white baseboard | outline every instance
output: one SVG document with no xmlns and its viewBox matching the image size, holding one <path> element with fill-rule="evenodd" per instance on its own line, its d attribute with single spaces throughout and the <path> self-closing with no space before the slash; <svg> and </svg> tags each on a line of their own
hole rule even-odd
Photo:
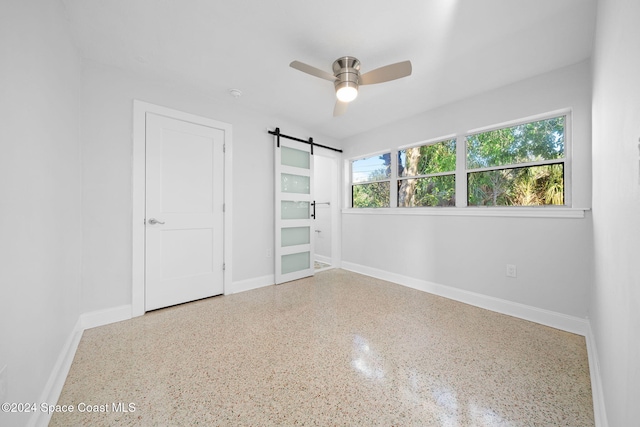
<svg viewBox="0 0 640 427">
<path fill-rule="evenodd" d="M 342 268 L 351 271 L 433 294 L 482 308 L 541 324 L 583 336 L 587 335 L 588 327 L 588 320 L 551 311 L 481 294 L 406 276 L 370 267 L 343 261 Z"/>
<path fill-rule="evenodd" d="M 225 288 L 225 295 L 228 295 L 255 289 L 263 287 L 272 285 L 275 283 L 275 279 L 274 275 L 267 275 L 265 276 L 234 282 L 233 282 L 231 287 L 232 289 L 228 291 Z"/>
<path fill-rule="evenodd" d="M 132 318 L 131 304 L 118 307 L 81 314 L 78 319 L 74 328 L 65 343 L 54 366 L 40 398 L 39 402 L 54 405 L 57 403 L 70 369 L 84 330 Z M 51 415 L 41 411 L 36 411 L 30 419 L 28 425 L 34 427 L 47 426 L 51 418 Z"/>
<path fill-rule="evenodd" d="M 595 426 L 598 427 L 608 427 L 608 423 L 606 415 L 604 395 L 600 373 L 600 367 L 595 338 L 591 327 L 589 326 L 585 337 L 586 341 L 588 357 L 594 410 Z"/>
<path fill-rule="evenodd" d="M 62 390 L 73 361 L 78 346 L 84 330 L 80 318 L 79 318 L 71 333 L 65 342 L 42 393 L 39 400 L 39 404 L 46 403 L 52 405 L 56 404 Z M 48 425 L 52 415 L 38 410 L 33 413 L 27 425 L 33 427 L 47 426 Z"/>
<path fill-rule="evenodd" d="M 85 313 L 80 316 L 81 323 L 84 330 L 117 322 L 132 319 L 132 305 L 124 305 L 122 306 Z"/>
<path fill-rule="evenodd" d="M 326 264 L 332 265 L 332 259 L 333 258 L 316 254 L 314 256 L 315 260 Z"/>
</svg>

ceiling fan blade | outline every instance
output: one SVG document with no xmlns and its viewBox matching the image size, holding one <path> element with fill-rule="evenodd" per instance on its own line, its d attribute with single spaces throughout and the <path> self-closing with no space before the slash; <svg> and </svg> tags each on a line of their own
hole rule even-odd
<svg viewBox="0 0 640 427">
<path fill-rule="evenodd" d="M 333 74 L 324 71 L 312 66 L 303 63 L 298 61 L 294 61 L 290 63 L 290 67 L 311 75 L 327 80 L 334 82 L 336 78 Z"/>
<path fill-rule="evenodd" d="M 348 103 L 337 100 L 334 109 L 333 116 L 336 117 L 341 115 L 345 113 L 347 109 L 348 105 Z"/>
<path fill-rule="evenodd" d="M 412 66 L 410 61 L 405 61 L 393 64 L 392 64 L 378 68 L 361 75 L 361 85 L 375 84 L 389 81 L 405 77 L 411 75 L 412 71 Z"/>
</svg>

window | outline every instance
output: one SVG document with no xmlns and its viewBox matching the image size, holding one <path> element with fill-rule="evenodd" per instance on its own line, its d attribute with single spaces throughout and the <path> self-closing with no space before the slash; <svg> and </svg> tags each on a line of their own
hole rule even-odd
<svg viewBox="0 0 640 427">
<path fill-rule="evenodd" d="M 455 206 L 455 181 L 456 159 L 456 139 L 451 139 L 446 141 L 437 142 L 432 144 L 409 148 L 398 151 L 398 175 L 397 186 L 399 207 L 440 206 Z"/>
<path fill-rule="evenodd" d="M 467 205 L 472 206 L 515 206 L 564 205 L 565 137 L 565 115 L 544 120 L 536 121 L 467 136 L 466 140 L 467 152 Z"/>
<path fill-rule="evenodd" d="M 374 156 L 362 159 L 356 160 L 351 163 L 352 205 L 355 208 L 382 207 L 390 207 L 391 161 L 391 154 L 387 153 L 378 156 Z"/>
<path fill-rule="evenodd" d="M 562 206 L 570 204 L 570 191 L 566 178 L 570 176 L 570 159 L 568 154 L 570 114 L 563 112 L 520 121 L 513 124 L 445 138 L 414 147 L 402 148 L 385 153 L 351 161 L 351 184 L 352 208 L 398 207 L 402 208 L 486 206 L 492 207 L 511 206 Z"/>
</svg>

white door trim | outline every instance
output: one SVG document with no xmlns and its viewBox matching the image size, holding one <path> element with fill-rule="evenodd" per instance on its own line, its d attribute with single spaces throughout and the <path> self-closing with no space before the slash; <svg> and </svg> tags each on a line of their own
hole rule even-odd
<svg viewBox="0 0 640 427">
<path fill-rule="evenodd" d="M 152 104 L 137 100 L 133 100 L 133 142 L 132 165 L 132 317 L 140 316 L 145 313 L 145 202 L 146 198 L 145 187 L 145 167 L 146 113 L 148 112 L 201 125 L 217 128 L 225 131 L 225 142 L 224 201 L 225 205 L 224 226 L 224 293 L 231 293 L 232 273 L 232 146 L 232 128 L 230 124 Z"/>
</svg>

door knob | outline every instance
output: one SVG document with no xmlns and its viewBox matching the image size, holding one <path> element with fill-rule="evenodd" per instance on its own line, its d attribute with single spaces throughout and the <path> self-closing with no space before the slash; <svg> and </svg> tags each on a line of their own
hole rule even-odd
<svg viewBox="0 0 640 427">
<path fill-rule="evenodd" d="M 150 218 L 148 221 L 148 224 L 152 225 L 161 224 L 161 225 L 166 223 L 161 221 L 160 221 L 154 218 Z"/>
</svg>

